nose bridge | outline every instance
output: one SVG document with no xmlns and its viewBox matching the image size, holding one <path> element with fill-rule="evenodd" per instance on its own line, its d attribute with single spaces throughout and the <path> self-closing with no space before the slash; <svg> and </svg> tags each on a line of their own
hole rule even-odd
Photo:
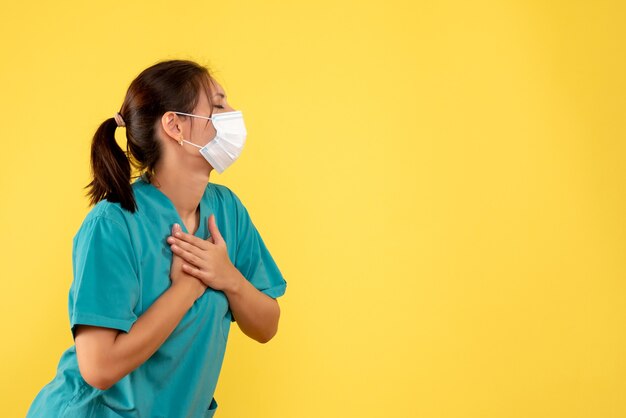
<svg viewBox="0 0 626 418">
<path fill-rule="evenodd" d="M 227 111 L 233 111 L 235 110 L 229 103 L 225 102 L 224 105 L 224 110 Z"/>
</svg>

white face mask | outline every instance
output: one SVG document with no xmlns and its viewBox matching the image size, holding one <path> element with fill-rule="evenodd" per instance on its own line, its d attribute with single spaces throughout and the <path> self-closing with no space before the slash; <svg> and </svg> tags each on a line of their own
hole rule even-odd
<svg viewBox="0 0 626 418">
<path fill-rule="evenodd" d="M 216 113 L 209 117 L 180 112 L 173 113 L 211 120 L 216 130 L 216 137 L 204 146 L 200 146 L 185 140 L 182 141 L 201 149 L 199 151 L 203 156 L 220 175 L 227 168 L 241 155 L 246 138 L 247 132 L 241 111 L 233 111 L 229 112 Z"/>
</svg>

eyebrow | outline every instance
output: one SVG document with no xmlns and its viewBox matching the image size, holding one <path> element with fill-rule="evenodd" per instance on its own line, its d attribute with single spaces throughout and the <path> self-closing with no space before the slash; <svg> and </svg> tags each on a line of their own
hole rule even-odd
<svg viewBox="0 0 626 418">
<path fill-rule="evenodd" d="M 221 93 L 217 93 L 213 96 L 220 96 L 221 98 L 225 98 L 225 95 Z"/>
</svg>

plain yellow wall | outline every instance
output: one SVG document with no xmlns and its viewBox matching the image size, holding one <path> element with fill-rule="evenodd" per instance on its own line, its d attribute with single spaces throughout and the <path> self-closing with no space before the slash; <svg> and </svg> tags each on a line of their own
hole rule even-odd
<svg viewBox="0 0 626 418">
<path fill-rule="evenodd" d="M 2 129 L 0 181 L 2 368 L 0 411 L 4 417 L 22 417 L 39 389 L 53 378 L 61 353 L 71 345 L 66 299 L 71 281 L 71 239 L 89 209 L 83 188 L 89 181 L 89 144 L 96 127 L 120 108 L 128 84 L 141 70 L 163 58 L 190 58 L 209 65 L 247 121 L 249 137 L 242 157 L 224 174 L 212 173 L 211 182 L 228 185 L 241 197 L 287 280 L 279 332 L 268 345 L 256 344 L 234 325 L 216 394 L 219 418 L 408 417 L 433 418 L 537 417 L 626 417 L 626 212 L 625 183 L 626 10 L 622 1 L 389 1 L 324 0 L 312 2 L 253 1 L 221 2 L 108 1 L 104 2 L 2 2 L 0 77 Z"/>
</svg>

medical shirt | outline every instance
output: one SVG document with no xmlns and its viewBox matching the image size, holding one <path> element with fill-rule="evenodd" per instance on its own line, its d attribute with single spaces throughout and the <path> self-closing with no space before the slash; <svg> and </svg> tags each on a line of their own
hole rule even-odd
<svg viewBox="0 0 626 418">
<path fill-rule="evenodd" d="M 62 353 L 55 378 L 41 389 L 31 405 L 27 417 L 168 417 L 213 417 L 218 405 L 213 397 L 223 360 L 231 323 L 233 319 L 225 293 L 209 287 L 187 312 L 170 336 L 150 358 L 107 390 L 101 390 L 88 385 L 80 374 L 74 345 Z M 169 277 L 172 253 L 166 240 L 174 223 L 180 224 L 183 231 L 188 232 L 170 199 L 143 176 L 131 184 L 138 208 L 135 214 L 125 210 L 119 204 L 104 200 L 95 205 L 85 218 L 73 240 L 73 280 L 69 293 L 69 311 L 72 336 L 78 323 L 117 329 L 128 333 L 134 322 L 172 285 Z M 226 243 L 231 262 L 257 289 L 273 298 L 283 295 L 286 289 L 286 282 L 240 199 L 227 186 L 209 183 L 199 204 L 200 222 L 195 235 L 204 239 L 208 237 L 207 219 L 213 212 L 219 230 Z"/>
</svg>

